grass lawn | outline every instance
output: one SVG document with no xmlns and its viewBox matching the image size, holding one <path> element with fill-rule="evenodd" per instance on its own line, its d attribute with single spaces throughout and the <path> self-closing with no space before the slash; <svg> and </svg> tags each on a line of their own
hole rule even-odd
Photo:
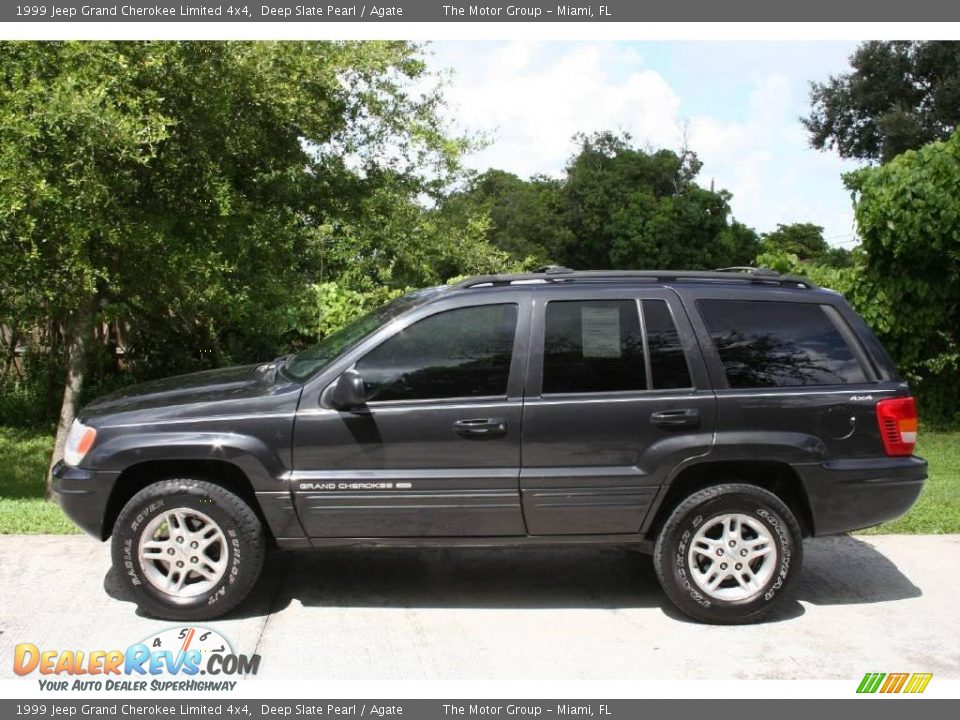
<svg viewBox="0 0 960 720">
<path fill-rule="evenodd" d="M 49 533 L 63 534 L 80 532 L 66 516 L 55 502 L 47 502 L 43 500 L 44 481 L 48 466 L 53 442 L 52 435 L 42 432 L 0 426 L 0 534 L 26 534 Z"/>
<path fill-rule="evenodd" d="M 925 431 L 921 428 L 918 438 L 917 454 L 925 458 L 929 465 L 929 477 L 918 501 L 908 513 L 895 521 L 859 532 L 863 534 L 886 534 L 897 533 L 922 534 L 960 533 L 960 431 L 948 432 Z"/>
<path fill-rule="evenodd" d="M 56 504 L 43 501 L 44 478 L 47 468 L 53 439 L 46 433 L 0 426 L 0 534 L 73 533 L 78 531 Z M 918 502 L 907 515 L 893 522 L 862 532 L 872 534 L 895 533 L 960 533 L 960 431 L 950 432 L 921 431 L 918 452 L 930 463 L 930 478 Z"/>
</svg>

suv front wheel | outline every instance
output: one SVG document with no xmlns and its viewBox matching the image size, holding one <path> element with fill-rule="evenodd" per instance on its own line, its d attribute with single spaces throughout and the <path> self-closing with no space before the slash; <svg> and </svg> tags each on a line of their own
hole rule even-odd
<svg viewBox="0 0 960 720">
<path fill-rule="evenodd" d="M 755 486 L 743 484 L 723 484 L 698 491 L 683 501 L 674 509 L 657 537 L 654 553 L 654 564 L 660 582 L 669 599 L 683 612 L 694 619 L 719 624 L 751 623 L 764 619 L 784 598 L 800 571 L 802 560 L 802 534 L 793 513 L 776 495 Z"/>
<path fill-rule="evenodd" d="M 240 497 L 219 486 L 202 480 L 174 479 L 151 484 L 133 496 L 121 511 L 114 528 L 112 543 L 112 562 L 143 611 L 157 618 L 175 620 L 202 620 L 221 616 L 239 604 L 251 590 L 259 575 L 264 561 L 265 543 L 264 531 L 256 514 Z"/>
</svg>

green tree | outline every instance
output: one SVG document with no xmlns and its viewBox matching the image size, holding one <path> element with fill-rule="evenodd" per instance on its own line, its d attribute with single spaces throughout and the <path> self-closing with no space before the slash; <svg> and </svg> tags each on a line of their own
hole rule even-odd
<svg viewBox="0 0 960 720">
<path fill-rule="evenodd" d="M 758 251 L 757 233 L 730 217 L 730 193 L 700 187 L 695 181 L 701 165 L 692 152 L 648 151 L 634 147 L 629 136 L 607 132 L 578 137 L 580 148 L 569 162 L 562 178 L 533 177 L 529 181 L 499 170 L 491 170 L 473 179 L 464 190 L 454 193 L 441 205 L 441 213 L 452 219 L 487 213 L 490 219 L 489 242 L 523 265 L 554 263 L 580 269 L 673 268 L 700 269 L 749 264 Z"/>
<path fill-rule="evenodd" d="M 856 217 L 865 257 L 864 286 L 858 290 L 859 306 L 871 309 L 892 353 L 912 376 L 929 384 L 936 379 L 940 396 L 957 411 L 955 401 L 960 400 L 960 361 L 960 218 L 960 130 L 944 141 L 932 143 L 916 151 L 907 151 L 881 167 L 863 169 L 845 175 L 845 182 L 854 194 Z"/>
<path fill-rule="evenodd" d="M 792 224 L 778 224 L 776 230 L 761 235 L 761 251 L 770 253 L 783 252 L 796 255 L 800 261 L 820 261 L 829 253 L 829 246 L 823 236 L 823 227 L 810 223 L 794 223 Z"/>
<path fill-rule="evenodd" d="M 776 230 L 761 235 L 760 254 L 776 254 L 783 253 L 796 256 L 798 261 L 816 263 L 834 267 L 849 267 L 852 261 L 850 251 L 839 247 L 831 247 L 823 237 L 823 227 L 811 223 L 794 223 L 790 224 L 778 224 Z"/>
<path fill-rule="evenodd" d="M 565 227 L 560 209 L 560 193 L 563 181 L 539 175 L 527 180 L 501 170 L 492 169 L 470 180 L 464 189 L 450 195 L 443 203 L 443 214 L 452 219 L 483 215 L 488 216 L 490 225 L 487 237 L 490 243 L 518 259 L 530 258 L 532 264 L 549 262 L 559 248 L 570 244 L 569 230 Z"/>
<path fill-rule="evenodd" d="M 4 311 L 17 313 L 8 326 L 52 319 L 65 345 L 66 382 L 58 423 L 56 461 L 90 368 L 92 337 L 103 321 L 121 317 L 131 330 L 132 362 L 163 369 L 164 348 L 192 346 L 219 361 L 233 349 L 254 355 L 295 322 L 299 304 L 310 283 L 324 280 L 323 243 L 329 228 L 356 223 L 373 197 L 402 198 L 401 213 L 421 193 L 435 194 L 454 170 L 464 142 L 447 137 L 438 118 L 439 93 L 412 94 L 410 82 L 427 79 L 420 48 L 405 42 L 221 43 L 193 42 L 0 43 L 0 265 Z"/>
<path fill-rule="evenodd" d="M 569 232 L 569 241 L 559 248 L 557 260 L 572 267 L 589 268 L 627 268 L 710 269 L 723 266 L 748 264 L 756 254 L 756 235 L 743 225 L 730 222 L 730 193 L 705 189 L 694 181 L 702 165 L 693 153 L 664 150 L 649 152 L 632 146 L 629 136 L 601 133 L 580 138 L 580 149 L 568 165 L 561 195 L 563 216 Z"/>
<path fill-rule="evenodd" d="M 827 83 L 811 83 L 811 114 L 802 120 L 809 132 L 811 145 L 817 149 L 834 148 L 842 157 L 884 162 L 909 149 L 916 149 L 929 142 L 947 138 L 960 121 L 960 42 L 922 41 L 870 41 L 860 45 L 850 59 L 852 71 L 830 78 Z"/>
<path fill-rule="evenodd" d="M 318 236 L 325 250 L 325 276 L 360 292 L 378 287 L 405 288 L 439 284 L 454 276 L 502 271 L 511 264 L 510 255 L 488 243 L 489 220 L 482 211 L 465 212 L 454 215 L 424 208 L 416 199 L 409 197 L 405 190 L 385 185 L 362 200 L 356 218 L 324 227 Z"/>
</svg>

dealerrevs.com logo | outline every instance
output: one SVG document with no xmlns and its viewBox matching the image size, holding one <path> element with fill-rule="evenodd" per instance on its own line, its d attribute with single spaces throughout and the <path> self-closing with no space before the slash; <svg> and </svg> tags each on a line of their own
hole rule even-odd
<svg viewBox="0 0 960 720">
<path fill-rule="evenodd" d="M 868 672 L 864 676 L 859 685 L 856 692 L 860 694 L 871 694 L 875 693 L 890 694 L 904 693 L 909 694 L 918 694 L 924 692 L 932 677 L 933 673 L 876 673 Z"/>
<path fill-rule="evenodd" d="M 58 691 L 92 690 L 97 691 L 143 691 L 147 690 L 192 691 L 233 690 L 238 682 L 235 678 L 257 674 L 261 656 L 237 654 L 228 640 L 214 630 L 192 626 L 167 629 L 129 646 L 124 650 L 68 650 L 42 649 L 31 643 L 16 644 L 14 655 L 14 672 L 21 676 L 40 675 L 38 682 L 41 690 Z"/>
</svg>

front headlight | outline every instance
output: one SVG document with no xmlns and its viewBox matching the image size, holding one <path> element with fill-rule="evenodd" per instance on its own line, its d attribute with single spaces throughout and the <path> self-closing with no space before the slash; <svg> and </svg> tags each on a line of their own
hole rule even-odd
<svg viewBox="0 0 960 720">
<path fill-rule="evenodd" d="M 70 466 L 78 466 L 93 445 L 96 437 L 96 430 L 92 427 L 81 424 L 78 420 L 74 420 L 65 443 L 63 459 L 64 463 Z"/>
</svg>

